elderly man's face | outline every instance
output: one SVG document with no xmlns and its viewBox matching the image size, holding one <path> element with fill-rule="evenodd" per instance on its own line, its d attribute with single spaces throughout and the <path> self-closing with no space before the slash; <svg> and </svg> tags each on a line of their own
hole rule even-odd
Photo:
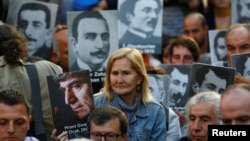
<svg viewBox="0 0 250 141">
<path fill-rule="evenodd" d="M 160 9 L 160 8 L 156 0 L 138 0 L 135 5 L 133 13 L 129 16 L 130 26 L 132 28 L 135 30 L 137 30 L 146 33 L 152 33 L 154 30 L 156 26 L 158 18 L 157 19 Z"/>
<path fill-rule="evenodd" d="M 249 110 L 250 104 L 250 95 L 249 91 L 242 88 L 240 88 L 236 87 L 226 92 L 224 96 L 221 100 L 220 105 L 220 113 L 221 119 L 223 124 L 232 125 L 250 125 L 250 108 Z"/>
<path fill-rule="evenodd" d="M 250 52 L 250 33 L 243 27 L 237 27 L 228 33 L 228 34 L 226 38 L 227 54 L 227 58 L 230 64 L 231 64 L 231 55 L 235 54 L 244 53 Z"/>
<path fill-rule="evenodd" d="M 215 107 L 212 104 L 208 103 L 198 103 L 191 106 L 189 112 L 190 112 L 188 128 L 189 130 L 190 138 L 194 141 L 207 141 L 208 139 L 208 125 L 213 125 L 218 124 L 217 116 L 216 115 L 214 111 L 215 111 Z"/>
</svg>

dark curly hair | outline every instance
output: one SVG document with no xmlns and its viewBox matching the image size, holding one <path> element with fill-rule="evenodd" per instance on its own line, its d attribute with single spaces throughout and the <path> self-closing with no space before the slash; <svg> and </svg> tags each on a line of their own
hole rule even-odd
<svg viewBox="0 0 250 141">
<path fill-rule="evenodd" d="M 16 64 L 20 61 L 18 60 L 22 60 L 26 61 L 28 53 L 29 48 L 28 47 L 28 43 L 25 37 L 22 33 L 18 31 L 16 27 L 12 26 L 13 25 L 3 24 L 5 25 L 0 25 L 0 56 L 3 56 L 7 63 L 12 64 Z"/>
</svg>

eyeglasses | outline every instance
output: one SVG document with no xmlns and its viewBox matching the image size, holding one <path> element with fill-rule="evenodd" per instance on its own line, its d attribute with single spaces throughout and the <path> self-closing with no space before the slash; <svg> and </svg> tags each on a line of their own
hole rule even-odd
<svg viewBox="0 0 250 141">
<path fill-rule="evenodd" d="M 101 141 L 102 137 L 104 137 L 105 141 L 117 141 L 117 138 L 122 134 L 112 134 L 114 133 L 109 134 L 105 134 L 103 135 L 99 133 L 90 133 L 90 136 L 92 140 L 97 141 Z"/>
</svg>

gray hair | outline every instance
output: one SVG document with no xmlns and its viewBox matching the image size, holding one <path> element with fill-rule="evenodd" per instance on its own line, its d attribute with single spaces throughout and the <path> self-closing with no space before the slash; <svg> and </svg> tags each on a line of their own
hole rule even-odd
<svg viewBox="0 0 250 141">
<path fill-rule="evenodd" d="M 190 111 L 190 107 L 195 104 L 202 103 L 208 103 L 214 106 L 215 110 L 216 111 L 214 111 L 217 118 L 217 120 L 219 125 L 220 119 L 220 107 L 219 109 L 220 103 L 221 95 L 218 93 L 214 91 L 208 91 L 204 92 L 201 92 L 196 94 L 189 99 L 185 106 L 186 113 L 186 117 L 187 121 L 189 121 Z"/>
</svg>

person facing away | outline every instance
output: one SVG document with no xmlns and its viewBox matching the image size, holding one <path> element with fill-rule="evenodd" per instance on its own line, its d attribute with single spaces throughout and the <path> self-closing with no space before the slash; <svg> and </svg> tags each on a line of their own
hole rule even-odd
<svg viewBox="0 0 250 141">
<path fill-rule="evenodd" d="M 77 57 L 75 63 L 74 61 L 72 65 L 70 68 L 71 71 L 76 71 L 82 69 L 88 69 L 91 71 L 104 71 L 105 69 L 103 65 L 107 58 L 108 58 L 110 50 L 110 37 L 109 28 L 106 20 L 102 15 L 100 12 L 96 11 L 95 12 L 89 11 L 91 12 L 82 12 L 76 16 L 73 21 L 72 32 L 72 39 L 70 39 L 72 43 L 73 49 Z"/>
<path fill-rule="evenodd" d="M 93 109 L 94 108 L 94 104 L 92 94 L 91 84 L 90 79 L 88 76 L 89 71 L 77 71 L 73 72 L 68 72 L 61 74 L 55 75 L 53 79 L 59 83 L 59 89 L 63 91 L 65 96 L 65 104 L 69 105 L 74 113 L 75 113 L 75 115 L 64 123 L 62 124 L 65 125 L 71 125 L 75 124 L 79 122 L 86 123 L 87 121 L 88 116 Z M 84 132 L 80 133 L 71 133 L 67 134 L 67 135 L 63 132 L 61 136 L 56 137 L 56 134 L 57 130 L 53 130 L 52 135 L 51 135 L 54 140 L 56 140 L 62 136 L 65 135 L 64 137 L 70 139 L 75 138 L 80 136 L 83 137 L 88 137 L 87 133 Z"/>
<path fill-rule="evenodd" d="M 231 55 L 236 54 L 242 53 L 246 53 L 250 52 L 250 24 L 234 24 L 236 25 L 232 25 L 227 31 L 225 38 L 225 42 L 227 49 L 227 54 L 226 52 L 227 60 L 227 61 L 223 62 L 219 62 L 215 65 L 219 66 L 223 66 L 227 67 L 231 66 Z"/>
<path fill-rule="evenodd" d="M 185 106 L 187 123 L 188 129 L 187 128 L 188 136 L 184 137 L 180 140 L 182 141 L 208 141 L 208 125 L 216 125 L 220 123 L 220 115 L 219 111 L 220 107 L 220 102 L 221 96 L 219 93 L 212 91 L 208 91 L 206 92 L 201 92 L 196 94 L 189 99 Z"/>
<path fill-rule="evenodd" d="M 166 130 L 167 132 L 166 123 L 166 116 L 165 111 L 162 105 L 155 100 L 150 92 L 146 69 L 143 60 L 141 53 L 139 50 L 132 48 L 125 47 L 117 50 L 109 57 L 105 74 L 105 81 L 104 86 L 100 92 L 94 95 L 94 99 L 95 107 L 99 107 L 109 105 L 113 106 L 120 109 L 125 112 L 128 118 L 129 124 L 129 133 L 128 140 L 134 140 L 132 141 L 142 140 L 147 141 L 158 140 L 162 141 L 166 139 Z"/>
<path fill-rule="evenodd" d="M 51 47 L 47 46 L 47 43 L 51 37 L 52 31 L 50 28 L 51 24 L 51 14 L 50 10 L 46 5 L 38 3 L 31 2 L 29 3 L 24 3 L 20 8 L 18 13 L 17 22 L 17 26 L 18 30 L 24 34 L 28 41 L 30 49 L 29 52 L 29 56 L 38 56 L 44 59 L 49 59 L 50 49 L 50 48 Z"/>
<path fill-rule="evenodd" d="M 161 4 L 160 0 L 125 0 L 121 5 L 119 9 L 119 11 L 121 16 L 119 17 L 121 22 L 127 25 L 128 29 L 120 39 L 119 42 L 124 43 L 135 43 L 148 44 L 154 42 L 161 42 L 161 40 L 160 36 L 157 36 L 153 35 L 154 31 L 155 31 L 159 15 L 161 8 Z"/>
<path fill-rule="evenodd" d="M 250 108 L 249 110 L 250 104 L 250 88 L 249 84 L 234 84 L 227 87 L 227 88 L 223 94 L 222 97 L 220 104 L 220 114 L 222 122 L 222 124 L 229 125 L 250 125 Z"/>
<path fill-rule="evenodd" d="M 54 63 L 59 65 L 63 68 L 63 72 L 68 72 L 69 70 L 69 66 L 68 49 L 68 31 L 67 26 L 63 25 L 57 25 L 54 30 L 53 37 L 52 50 L 50 56 L 50 61 L 54 62 Z"/>
<path fill-rule="evenodd" d="M 1 136 L 0 137 L 0 141 L 7 141 L 11 140 L 20 141 L 39 141 L 35 138 L 30 136 L 26 136 L 29 134 L 28 131 L 30 127 L 31 118 L 30 108 L 29 104 L 24 95 L 16 91 L 12 90 L 1 90 L 0 93 L 0 132 Z"/>
<path fill-rule="evenodd" d="M 26 62 L 28 55 L 28 43 L 24 35 L 20 32 L 13 26 L 7 24 L 3 25 L 0 25 L 0 84 L 0 90 L 6 89 L 10 89 L 14 90 L 19 91 L 24 94 L 27 99 L 29 103 L 32 103 L 32 93 L 31 88 L 30 79 L 28 74 L 25 68 L 28 65 L 34 65 L 37 71 L 39 83 L 39 89 L 36 91 L 41 93 L 41 97 L 42 113 L 40 113 L 43 119 L 42 125 L 47 136 L 47 140 L 49 141 L 49 137 L 52 130 L 53 129 L 51 109 L 50 105 L 49 92 L 47 84 L 47 76 L 62 73 L 62 68 L 54 63 L 44 60 L 37 61 L 33 63 Z M 33 113 L 36 108 L 33 104 L 31 104 L 31 113 Z"/>
<path fill-rule="evenodd" d="M 171 64 L 191 64 L 194 62 L 199 62 L 200 56 L 200 49 L 196 41 L 192 38 L 188 36 L 184 35 L 181 35 L 171 40 L 170 41 L 169 45 L 165 49 L 163 57 L 163 63 L 165 62 L 169 62 Z M 165 61 L 165 59 L 169 59 L 167 60 Z"/>
<path fill-rule="evenodd" d="M 89 129 L 90 137 L 90 139 L 94 141 L 99 141 L 103 139 L 104 137 L 105 141 L 115 141 L 113 140 L 120 141 L 126 141 L 128 136 L 128 121 L 127 117 L 125 113 L 119 109 L 112 106 L 103 106 L 101 107 L 95 108 L 90 114 L 89 118 L 88 116 L 88 120 L 87 124 Z"/>
</svg>

